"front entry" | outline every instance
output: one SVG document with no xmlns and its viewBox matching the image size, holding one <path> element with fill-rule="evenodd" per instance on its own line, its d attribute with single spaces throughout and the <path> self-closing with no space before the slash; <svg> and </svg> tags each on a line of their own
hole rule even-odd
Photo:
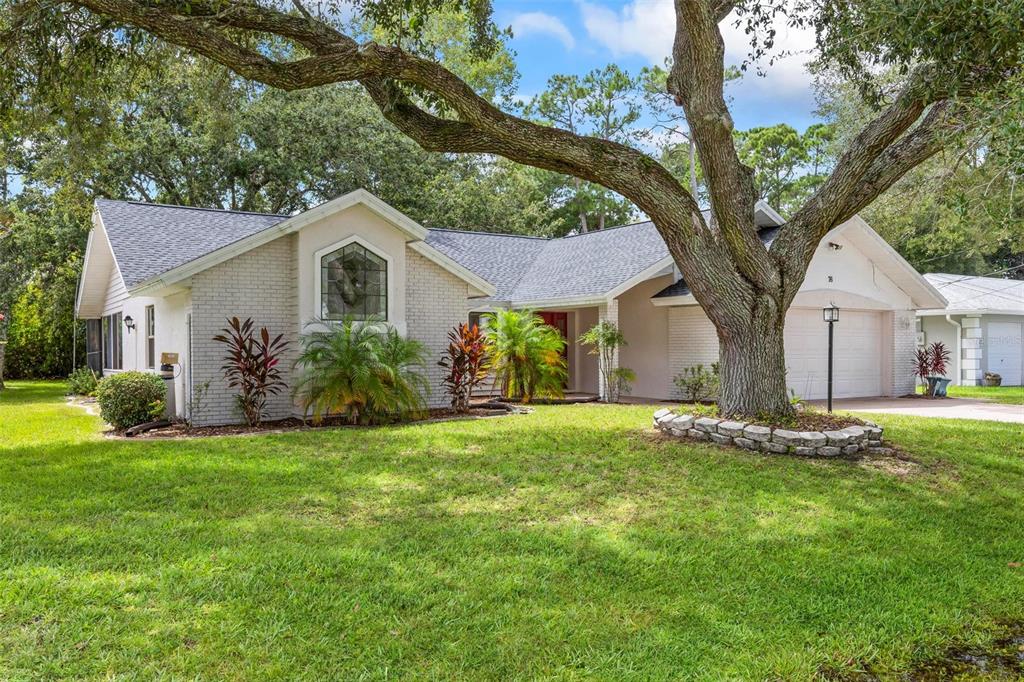
<svg viewBox="0 0 1024 682">
<path fill-rule="evenodd" d="M 568 326 L 568 312 L 540 311 L 538 314 L 545 324 L 553 327 L 559 331 L 566 343 L 562 350 L 562 356 L 568 363 L 568 345 L 569 341 Z M 567 382 L 563 388 L 569 388 Z"/>
</svg>

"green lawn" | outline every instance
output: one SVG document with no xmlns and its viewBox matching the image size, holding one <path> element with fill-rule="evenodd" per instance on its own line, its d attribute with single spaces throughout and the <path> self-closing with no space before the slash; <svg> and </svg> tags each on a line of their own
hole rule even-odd
<svg viewBox="0 0 1024 682">
<path fill-rule="evenodd" d="M 538 407 L 532 415 L 376 429 L 342 430 L 173 442 L 111 441 L 98 436 L 99 420 L 63 403 L 60 384 L 15 383 L 0 395 L 0 679 L 370 679 L 401 678 L 804 679 L 855 659 L 897 671 L 941 652 L 952 642 L 990 638 L 1000 622 L 1024 619 L 1024 569 L 1010 565 L 1024 560 L 1024 455 L 1019 424 L 879 417 L 922 466 L 907 476 L 851 462 L 772 457 L 661 440 L 650 431 L 651 407 L 586 405 Z"/>
<path fill-rule="evenodd" d="M 951 397 L 973 398 L 990 400 L 1001 403 L 1024 406 L 1024 386 L 1004 386 L 996 387 L 974 386 L 949 386 L 948 393 Z"/>
</svg>

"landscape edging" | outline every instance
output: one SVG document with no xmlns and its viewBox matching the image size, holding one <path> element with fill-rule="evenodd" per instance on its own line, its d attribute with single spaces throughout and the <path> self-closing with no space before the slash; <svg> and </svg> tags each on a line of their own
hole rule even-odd
<svg viewBox="0 0 1024 682">
<path fill-rule="evenodd" d="M 870 421 L 864 421 L 865 426 L 849 426 L 835 431 L 795 431 L 781 427 L 769 427 L 738 421 L 682 414 L 666 407 L 654 413 L 654 428 L 672 437 L 709 441 L 719 445 L 727 445 L 776 454 L 791 454 L 801 456 L 834 457 L 841 455 L 852 455 L 862 452 L 881 452 L 885 449 L 883 445 L 883 428 Z"/>
</svg>

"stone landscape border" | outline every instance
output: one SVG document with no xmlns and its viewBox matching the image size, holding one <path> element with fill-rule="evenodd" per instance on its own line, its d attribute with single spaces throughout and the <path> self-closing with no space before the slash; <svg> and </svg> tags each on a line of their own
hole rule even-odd
<svg viewBox="0 0 1024 682">
<path fill-rule="evenodd" d="M 667 435 L 698 440 L 708 440 L 720 445 L 731 445 L 750 450 L 758 450 L 763 452 L 804 456 L 835 457 L 841 455 L 853 455 L 861 452 L 880 453 L 886 451 L 882 444 L 883 428 L 872 422 L 865 421 L 865 426 L 850 426 L 839 430 L 823 431 L 795 431 L 777 427 L 770 427 L 736 421 L 677 413 L 673 410 L 665 408 L 654 413 L 654 427 Z"/>
</svg>

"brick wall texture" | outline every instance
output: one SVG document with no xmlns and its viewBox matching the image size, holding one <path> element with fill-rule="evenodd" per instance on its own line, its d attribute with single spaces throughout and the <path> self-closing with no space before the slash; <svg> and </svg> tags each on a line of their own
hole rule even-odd
<svg viewBox="0 0 1024 682">
<path fill-rule="evenodd" d="M 669 337 L 668 346 L 671 398 L 682 399 L 683 395 L 671 380 L 686 368 L 700 364 L 709 369 L 711 364 L 718 361 L 719 353 L 719 342 L 715 328 L 699 306 L 680 306 L 668 308 L 668 331 Z"/>
<path fill-rule="evenodd" d="M 296 237 L 289 234 L 195 275 L 192 280 L 192 351 L 191 362 L 194 386 L 210 380 L 210 385 L 203 411 L 197 420 L 200 425 L 234 423 L 243 421 L 236 402 L 237 391 L 228 387 L 220 369 L 227 347 L 211 339 L 227 325 L 227 319 L 235 315 L 242 320 L 252 316 L 257 328 L 266 327 L 273 337 L 283 332 L 291 344 L 281 363 L 290 389 L 268 399 L 265 419 L 277 419 L 291 416 L 293 410 L 290 392 L 293 363 L 298 351 L 298 308 L 295 265 L 296 261 Z"/>
<path fill-rule="evenodd" d="M 300 412 L 293 402 L 290 390 L 297 376 L 292 367 L 300 347 L 301 322 L 298 309 L 296 237 L 290 234 L 196 275 L 192 281 L 192 369 L 194 386 L 210 380 L 205 407 L 197 422 L 201 425 L 236 423 L 243 419 L 236 406 L 237 391 L 228 387 L 220 369 L 225 353 L 225 346 L 211 339 L 224 328 L 229 317 L 253 318 L 257 327 L 265 326 L 272 335 L 284 333 L 291 346 L 282 361 L 283 373 L 289 385 L 287 390 L 267 401 L 265 419 L 286 418 Z M 466 283 L 409 248 L 406 261 L 406 334 L 425 344 L 425 370 L 430 383 L 428 407 L 442 407 L 449 403 L 442 384 L 444 369 L 435 365 L 447 346 L 447 333 L 452 327 L 466 319 L 468 287 Z"/>
<path fill-rule="evenodd" d="M 916 387 L 914 360 L 916 348 L 916 313 L 908 310 L 892 312 L 892 336 L 891 363 L 892 373 L 888 395 L 899 396 L 914 392 Z M 887 388 L 883 384 L 883 391 Z"/>
<path fill-rule="evenodd" d="M 422 342 L 426 349 L 426 371 L 430 384 L 428 407 L 443 407 L 449 405 L 449 398 L 445 395 L 442 382 L 446 370 L 436 364 L 448 346 L 447 334 L 456 325 L 467 320 L 467 309 L 468 284 L 411 249 L 407 249 L 406 298 L 407 309 L 406 313 L 407 335 Z"/>
</svg>

